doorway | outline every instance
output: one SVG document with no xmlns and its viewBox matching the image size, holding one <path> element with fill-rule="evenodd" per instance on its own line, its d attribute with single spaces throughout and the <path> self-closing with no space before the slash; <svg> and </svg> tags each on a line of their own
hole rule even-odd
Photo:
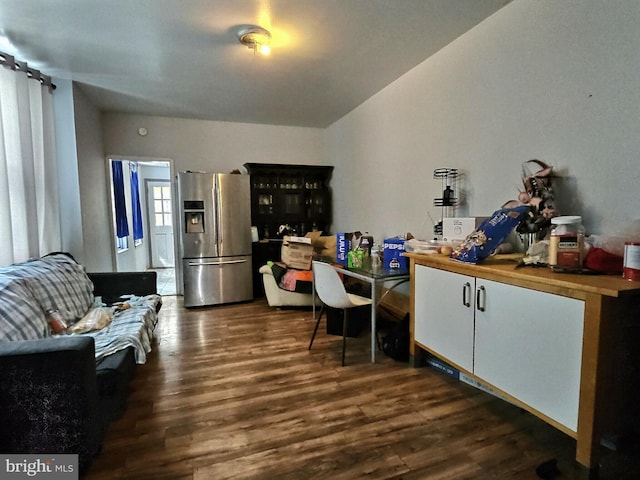
<svg viewBox="0 0 640 480">
<path fill-rule="evenodd" d="M 151 180 L 147 179 L 146 183 L 148 214 L 150 249 L 150 266 L 152 269 L 159 268 L 171 268 L 175 267 L 173 223 L 171 184 L 170 180 Z"/>
<path fill-rule="evenodd" d="M 165 295 L 175 295 L 177 291 L 175 268 L 175 244 L 173 208 L 172 164 L 170 160 L 159 160 L 146 158 L 118 157 L 109 157 L 110 186 L 112 201 L 112 211 L 115 236 L 113 240 L 115 260 L 114 271 L 138 271 L 155 270 L 158 274 L 158 293 Z M 119 207 L 116 207 L 116 191 L 118 182 L 114 182 L 113 163 L 118 163 L 120 182 Z"/>
</svg>

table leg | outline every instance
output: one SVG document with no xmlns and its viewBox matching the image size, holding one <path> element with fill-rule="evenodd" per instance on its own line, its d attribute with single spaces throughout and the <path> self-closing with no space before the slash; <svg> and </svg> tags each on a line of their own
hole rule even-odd
<svg viewBox="0 0 640 480">
<path fill-rule="evenodd" d="M 371 307 L 371 363 L 375 363 L 376 341 L 376 303 L 377 305 L 376 296 L 376 283 L 374 280 L 371 284 L 371 298 L 372 302 Z"/>
<path fill-rule="evenodd" d="M 316 310 L 316 298 L 315 281 L 315 277 L 312 273 L 312 313 L 314 321 L 316 318 L 315 314 Z"/>
</svg>

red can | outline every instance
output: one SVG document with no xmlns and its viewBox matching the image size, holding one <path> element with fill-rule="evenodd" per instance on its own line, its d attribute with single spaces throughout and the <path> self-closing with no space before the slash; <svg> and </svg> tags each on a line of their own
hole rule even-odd
<svg viewBox="0 0 640 480">
<path fill-rule="evenodd" d="M 625 242 L 623 266 L 623 278 L 634 281 L 640 281 L 640 242 Z"/>
</svg>

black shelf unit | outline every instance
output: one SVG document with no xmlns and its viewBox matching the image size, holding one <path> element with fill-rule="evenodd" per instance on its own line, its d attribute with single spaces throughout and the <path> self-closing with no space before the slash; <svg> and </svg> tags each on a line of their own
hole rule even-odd
<svg viewBox="0 0 640 480">
<path fill-rule="evenodd" d="M 334 167 L 330 166 L 279 164 L 245 163 L 244 165 L 251 177 L 251 212 L 252 224 L 257 227 L 260 239 L 277 238 L 279 225 L 288 225 L 299 235 L 304 235 L 307 231 L 320 230 L 328 234 L 332 220 L 332 197 L 329 182 Z"/>
<path fill-rule="evenodd" d="M 251 177 L 251 211 L 252 225 L 257 227 L 260 241 L 253 244 L 252 255 L 252 266 L 254 273 L 254 297 L 264 297 L 264 291 L 261 275 L 257 270 L 269 260 L 279 261 L 282 242 L 278 234 L 279 225 L 289 225 L 297 235 L 302 235 L 315 229 L 329 234 L 332 222 L 332 197 L 330 182 L 333 166 L 321 166 L 286 164 L 245 163 L 244 166 Z"/>
</svg>

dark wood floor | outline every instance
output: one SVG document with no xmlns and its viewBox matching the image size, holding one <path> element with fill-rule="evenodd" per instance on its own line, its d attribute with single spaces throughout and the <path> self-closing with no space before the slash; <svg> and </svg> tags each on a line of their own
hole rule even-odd
<svg viewBox="0 0 640 480">
<path fill-rule="evenodd" d="M 536 466 L 552 458 L 558 459 L 559 479 L 584 478 L 573 460 L 575 441 L 522 410 L 429 368 L 413 368 L 380 354 L 376 365 L 369 362 L 368 331 L 347 342 L 347 366 L 340 367 L 341 337 L 327 335 L 322 327 L 310 353 L 307 348 L 313 325 L 310 310 L 273 310 L 262 299 L 251 303 L 192 310 L 183 309 L 180 297 L 165 297 L 153 350 L 146 364 L 138 367 L 126 413 L 110 427 L 101 453 L 85 476 L 87 480 L 113 479 L 198 480 L 242 479 L 504 479 L 537 479 Z M 631 468 L 630 454 L 608 454 L 604 458 L 600 479 L 640 479 Z"/>
</svg>

